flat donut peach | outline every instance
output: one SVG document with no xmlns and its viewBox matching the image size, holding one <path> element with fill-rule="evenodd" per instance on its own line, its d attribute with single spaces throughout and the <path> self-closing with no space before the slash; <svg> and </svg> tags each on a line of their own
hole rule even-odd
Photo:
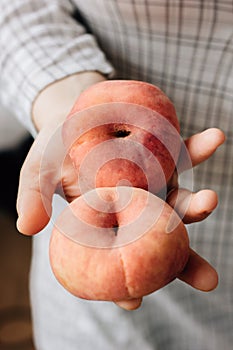
<svg viewBox="0 0 233 350">
<path fill-rule="evenodd" d="M 77 99 L 68 117 L 68 118 L 75 114 L 75 113 L 87 108 L 106 103 L 113 102 L 133 103 L 139 105 L 146 107 L 159 113 L 171 123 L 177 130 L 179 133 L 180 128 L 175 109 L 173 104 L 163 91 L 154 85 L 146 82 L 134 80 L 108 80 L 93 85 L 84 91 L 82 93 Z"/>
<path fill-rule="evenodd" d="M 149 192 L 139 188 L 121 187 L 114 188 L 104 187 L 89 192 L 73 201 L 59 217 L 53 229 L 50 244 L 50 258 L 52 269 L 58 281 L 70 292 L 77 297 L 94 300 L 120 301 L 140 298 L 161 288 L 173 280 L 184 268 L 189 256 L 189 241 L 185 227 L 180 219 L 168 204 Z"/>
<path fill-rule="evenodd" d="M 103 187 L 112 187 L 120 185 L 129 185 L 141 188 L 157 194 L 165 187 L 173 175 L 180 152 L 181 142 L 179 132 L 179 125 L 174 106 L 167 96 L 154 85 L 138 81 L 116 80 L 97 83 L 86 90 L 80 95 L 69 115 L 63 129 L 63 137 L 69 153 L 78 174 L 78 179 L 82 193 L 94 188 Z"/>
</svg>

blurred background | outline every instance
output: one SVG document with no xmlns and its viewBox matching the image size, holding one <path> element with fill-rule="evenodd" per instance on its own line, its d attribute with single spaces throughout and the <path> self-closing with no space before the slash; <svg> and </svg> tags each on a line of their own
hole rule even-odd
<svg viewBox="0 0 233 350">
<path fill-rule="evenodd" d="M 31 319 L 28 285 L 28 281 L 30 268 L 31 246 L 31 238 L 22 235 L 17 231 L 15 223 L 17 218 L 16 209 L 16 200 L 19 174 L 21 166 L 30 147 L 33 141 L 29 134 L 13 115 L 0 105 L 0 181 L 1 185 L 0 190 L 0 350 L 33 350 Z"/>
</svg>

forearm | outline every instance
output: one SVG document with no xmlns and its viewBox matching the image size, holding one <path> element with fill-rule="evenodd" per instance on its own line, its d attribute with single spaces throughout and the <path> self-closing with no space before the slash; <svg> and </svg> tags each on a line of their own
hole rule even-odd
<svg viewBox="0 0 233 350">
<path fill-rule="evenodd" d="M 64 78 L 49 85 L 42 91 L 38 95 L 33 104 L 32 113 L 32 119 L 35 127 L 38 132 L 45 127 L 53 128 L 63 121 L 68 114 L 72 107 L 79 94 L 88 87 L 98 82 L 102 81 L 106 79 L 103 75 L 97 72 L 93 71 L 78 73 L 69 76 Z"/>
</svg>

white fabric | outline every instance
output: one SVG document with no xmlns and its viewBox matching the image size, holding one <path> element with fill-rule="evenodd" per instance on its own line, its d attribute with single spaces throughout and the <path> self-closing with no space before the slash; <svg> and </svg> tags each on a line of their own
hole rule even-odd
<svg viewBox="0 0 233 350">
<path fill-rule="evenodd" d="M 183 1 L 135 0 L 83 0 L 66 1 L 2 0 L 0 4 L 1 38 L 0 60 L 1 64 L 1 97 L 7 106 L 17 113 L 20 119 L 34 132 L 30 119 L 31 105 L 39 90 L 53 81 L 74 72 L 93 69 L 112 76 L 115 68 L 115 78 L 134 79 L 149 81 L 161 87 L 169 96 L 175 104 L 181 125 L 181 133 L 185 137 L 208 127 L 219 127 L 226 133 L 227 141 L 213 157 L 194 171 L 194 189 L 209 187 L 215 189 L 219 195 L 219 208 L 204 222 L 189 226 L 191 245 L 217 268 L 220 278 L 219 288 L 205 295 L 178 281 L 145 298 L 142 308 L 134 312 L 126 312 L 109 303 L 81 301 L 71 296 L 56 282 L 50 270 L 48 258 L 48 242 L 52 223 L 34 239 L 34 250 L 31 274 L 31 293 L 36 346 L 38 350 L 98 350 L 124 349 L 207 350 L 231 350 L 233 340 L 233 277 L 233 235 L 232 204 L 233 190 L 233 130 L 232 102 L 233 98 L 232 49 L 232 2 L 227 0 Z M 93 35 L 85 33 L 84 26 L 76 23 L 70 14 L 77 8 Z"/>
<path fill-rule="evenodd" d="M 32 103 L 39 91 L 49 84 L 64 77 L 80 71 L 93 70 L 101 71 L 104 75 L 112 72 L 112 68 L 107 62 L 102 52 L 98 48 L 94 37 L 86 33 L 84 28 L 76 22 L 71 16 L 74 10 L 69 1 L 57 0 L 46 1 L 20 0 L 14 0 L 10 2 L 6 0 L 1 0 L 0 5 L 0 29 L 1 51 L 0 55 L 1 75 L 1 97 L 4 103 L 14 109 L 22 122 L 27 125 L 33 135 L 36 135 L 34 127 L 30 120 Z"/>
</svg>

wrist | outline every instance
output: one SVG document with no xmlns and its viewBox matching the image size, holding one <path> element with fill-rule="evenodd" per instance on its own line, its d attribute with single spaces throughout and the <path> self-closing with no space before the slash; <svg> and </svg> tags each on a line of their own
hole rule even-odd
<svg viewBox="0 0 233 350">
<path fill-rule="evenodd" d="M 98 72 L 91 71 L 89 72 L 83 72 L 72 75 L 64 78 L 49 85 L 39 93 L 33 104 L 32 109 L 32 120 L 37 130 L 40 131 L 46 127 L 54 127 L 63 121 L 64 121 L 74 104 L 77 98 L 81 92 L 90 86 L 96 83 L 107 79 Z"/>
</svg>

